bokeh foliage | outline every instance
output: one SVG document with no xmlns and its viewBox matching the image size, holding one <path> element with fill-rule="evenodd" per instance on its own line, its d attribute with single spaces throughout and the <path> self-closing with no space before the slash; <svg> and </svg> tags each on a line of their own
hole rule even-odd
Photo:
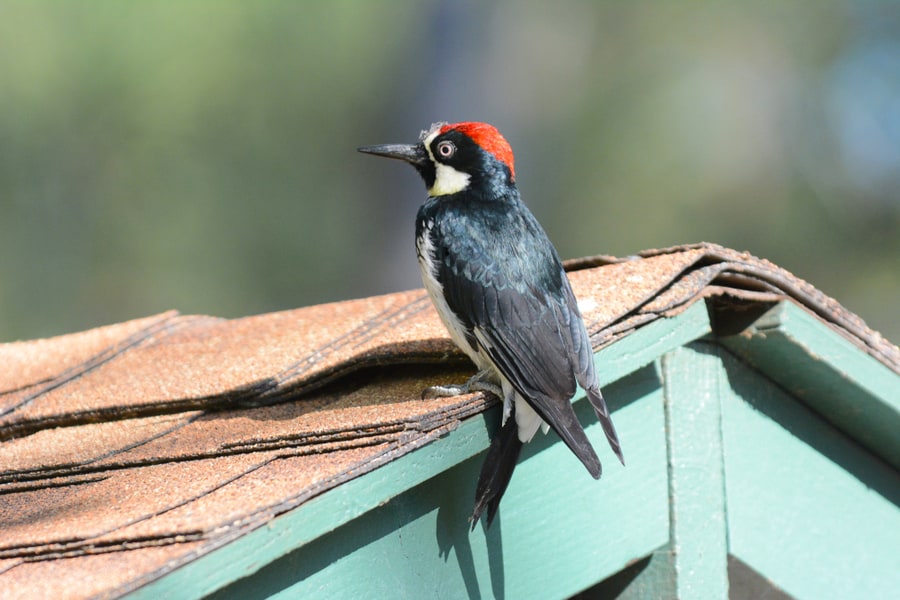
<svg viewBox="0 0 900 600">
<path fill-rule="evenodd" d="M 342 2 L 164 2 L 0 2 L 0 341 L 57 334 L 173 309 L 232 317 L 419 286 L 412 244 L 412 218 L 424 192 L 412 169 L 355 153 L 359 144 L 410 141 L 434 120 L 487 120 L 499 126 L 516 150 L 520 188 L 565 258 L 597 253 L 620 254 L 706 239 L 772 259 L 832 295 L 896 342 L 900 332 L 900 4 L 876 2 L 698 3 L 671 5 L 580 2 Z"/>
</svg>

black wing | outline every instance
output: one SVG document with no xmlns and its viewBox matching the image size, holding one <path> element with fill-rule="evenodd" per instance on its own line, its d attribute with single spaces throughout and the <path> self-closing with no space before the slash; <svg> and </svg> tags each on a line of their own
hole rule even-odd
<svg viewBox="0 0 900 600">
<path fill-rule="evenodd" d="M 572 293 L 555 250 L 532 215 L 520 204 L 520 210 L 511 213 L 460 214 L 440 220 L 446 245 L 438 250 L 438 277 L 450 307 L 467 329 L 467 337 L 481 348 L 516 390 L 559 435 L 596 479 L 601 475 L 600 462 L 576 417 L 570 402 L 579 381 L 587 389 L 599 390 L 593 370 L 592 351 Z"/>
</svg>

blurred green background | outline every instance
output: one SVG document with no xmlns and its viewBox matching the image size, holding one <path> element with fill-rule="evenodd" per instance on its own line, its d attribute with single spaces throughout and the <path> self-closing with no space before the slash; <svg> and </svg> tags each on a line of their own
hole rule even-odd
<svg viewBox="0 0 900 600">
<path fill-rule="evenodd" d="M 483 120 L 497 125 L 516 149 L 518 181 L 525 198 L 565 258 L 601 253 L 627 255 L 643 249 L 707 240 L 769 258 L 835 297 L 896 343 L 900 335 L 900 4 L 873 1 L 701 2 L 660 7 L 643 3 L 367 1 L 322 2 L 84 3 L 0 2 L 0 341 L 48 336 L 169 310 L 234 317 L 420 286 L 413 248 L 413 219 L 425 190 L 412 168 L 356 153 L 362 144 L 411 141 L 434 121 Z"/>
</svg>

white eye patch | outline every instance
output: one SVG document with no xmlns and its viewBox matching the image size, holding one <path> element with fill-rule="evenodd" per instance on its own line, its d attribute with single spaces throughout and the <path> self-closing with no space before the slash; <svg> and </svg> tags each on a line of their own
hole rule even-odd
<svg viewBox="0 0 900 600">
<path fill-rule="evenodd" d="M 465 173 L 443 163 L 436 161 L 431 149 L 431 143 L 440 132 L 436 130 L 426 137 L 423 142 L 430 158 L 435 165 L 435 180 L 434 184 L 428 191 L 429 195 L 433 197 L 454 194 L 465 190 L 468 186 L 471 178 L 469 174 Z"/>
</svg>

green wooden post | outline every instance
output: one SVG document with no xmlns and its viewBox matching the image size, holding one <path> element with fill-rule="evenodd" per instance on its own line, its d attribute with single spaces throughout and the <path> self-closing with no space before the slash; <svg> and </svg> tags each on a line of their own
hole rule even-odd
<svg viewBox="0 0 900 600">
<path fill-rule="evenodd" d="M 723 598 L 728 597 L 727 550 L 724 471 L 721 426 L 721 403 L 723 380 L 723 370 L 718 348 L 711 344 L 695 343 L 669 353 L 662 358 L 666 409 L 670 510 L 670 549 L 675 578 L 676 596 L 681 600 Z"/>
<path fill-rule="evenodd" d="M 620 600 L 640 600 L 645 598 L 712 599 L 728 597 L 727 527 L 721 411 L 722 398 L 729 393 L 722 364 L 721 349 L 710 343 L 695 342 L 664 354 L 658 362 L 663 381 L 663 399 L 665 411 L 668 491 L 669 501 L 669 542 L 652 553 L 646 564 L 637 565 L 639 570 L 626 578 L 625 583 L 615 580 L 598 585 L 587 597 L 616 597 Z"/>
</svg>

